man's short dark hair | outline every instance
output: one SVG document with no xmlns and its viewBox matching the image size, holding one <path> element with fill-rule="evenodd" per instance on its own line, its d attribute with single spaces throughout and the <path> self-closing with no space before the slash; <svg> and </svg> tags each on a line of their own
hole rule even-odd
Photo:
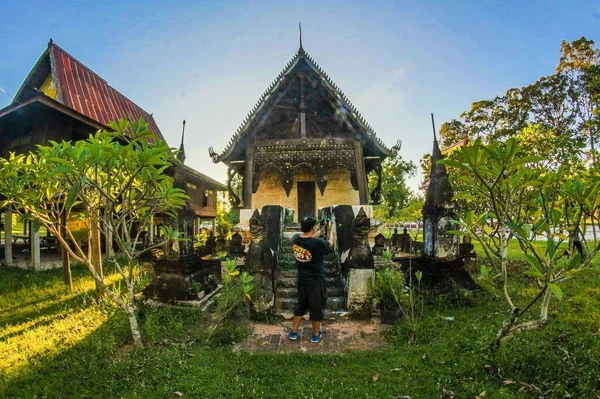
<svg viewBox="0 0 600 399">
<path fill-rule="evenodd" d="M 309 216 L 302 218 L 301 225 L 301 231 L 305 233 L 310 232 L 317 222 L 315 218 L 310 216 Z"/>
</svg>

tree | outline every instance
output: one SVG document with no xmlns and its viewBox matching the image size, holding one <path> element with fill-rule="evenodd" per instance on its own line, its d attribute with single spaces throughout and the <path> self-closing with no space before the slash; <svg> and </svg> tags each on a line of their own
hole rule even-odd
<svg viewBox="0 0 600 399">
<path fill-rule="evenodd" d="M 561 57 L 556 70 L 558 75 L 564 76 L 568 83 L 568 94 L 572 112 L 576 121 L 577 127 L 583 135 L 588 137 L 590 148 L 589 155 L 592 165 L 596 164 L 595 145 L 599 130 L 597 126 L 589 121 L 593 118 L 594 111 L 598 109 L 600 100 L 600 50 L 596 49 L 594 41 L 582 37 L 572 42 L 562 41 L 561 46 Z"/>
<path fill-rule="evenodd" d="M 459 186 L 455 197 L 485 207 L 480 214 L 472 210 L 459 213 L 457 234 L 463 235 L 468 234 L 481 244 L 489 265 L 481 268 L 481 282 L 504 298 L 510 309 L 510 318 L 499 331 L 491 348 L 497 348 L 504 338 L 526 330 L 538 327 L 546 323 L 552 295 L 561 300 L 563 295 L 560 284 L 590 269 L 591 263 L 600 248 L 597 241 L 589 249 L 584 232 L 590 223 L 596 238 L 600 205 L 600 180 L 596 173 L 585 173 L 565 179 L 565 168 L 553 172 L 546 169 L 542 157 L 535 155 L 524 149 L 520 140 L 512 136 L 505 143 L 495 142 L 485 145 L 480 138 L 471 145 L 461 148 L 452 160 L 448 159 L 440 162 L 453 167 L 454 178 L 466 184 Z M 509 288 L 515 283 L 508 269 L 508 245 L 514 237 L 518 241 L 530 268 L 523 273 L 535 280 L 537 292 L 534 298 L 518 305 Z M 522 323 L 523 318 L 539 301 L 540 305 L 539 318 Z M 569 243 L 568 248 L 559 248 L 564 241 Z M 546 249 L 542 248 L 539 240 L 546 243 Z"/>
<path fill-rule="evenodd" d="M 449 147 L 455 145 L 467 138 L 471 140 L 473 139 L 467 126 L 463 122 L 453 119 L 448 122 L 444 123 L 440 128 L 439 134 L 443 147 Z"/>
<path fill-rule="evenodd" d="M 187 197 L 183 190 L 174 188 L 172 178 L 166 175 L 165 171 L 177 163 L 176 152 L 162 140 L 157 140 L 142 118 L 138 122 L 124 120 L 109 123 L 111 131 L 101 130 L 87 139 L 73 143 L 69 142 L 52 142 L 47 146 L 38 146 L 37 152 L 24 155 L 11 154 L 10 159 L 0 159 L 0 190 L 7 198 L 3 205 L 12 205 L 18 212 L 32 219 L 36 229 L 42 224 L 56 237 L 63 248 L 76 261 L 86 265 L 94 280 L 104 293 L 126 313 L 130 324 L 134 345 L 141 347 L 142 343 L 137 321 L 135 301 L 135 274 L 137 258 L 141 253 L 163 245 L 178 235 L 168 228 L 164 240 L 144 249 L 139 249 L 141 226 L 148 225 L 152 216 L 160 213 L 176 217 L 176 210 L 184 205 Z M 125 292 L 116 291 L 106 283 L 94 264 L 91 252 L 84 249 L 84 244 L 91 247 L 94 230 L 111 235 L 119 250 L 118 255 L 125 265 L 120 264 L 117 254 L 109 255 L 107 261 L 114 266 L 127 288 Z M 76 239 L 66 223 L 68 216 L 80 214 L 88 230 L 88 242 L 83 244 Z"/>
<path fill-rule="evenodd" d="M 424 195 L 419 195 L 411 194 L 411 195 L 405 207 L 400 210 L 397 214 L 398 221 L 403 222 L 422 222 L 423 218 L 422 212 L 424 204 Z"/>
<path fill-rule="evenodd" d="M 392 221 L 396 219 L 400 210 L 406 206 L 412 194 L 406 184 L 406 178 L 414 175 L 416 168 L 412 161 L 405 161 L 399 154 L 385 159 L 382 164 L 381 189 L 381 201 L 380 205 L 376 205 L 374 210 L 377 218 L 387 221 Z M 369 189 L 371 190 L 375 187 L 376 181 L 376 177 L 372 173 L 369 177 Z"/>
<path fill-rule="evenodd" d="M 598 138 L 598 126 L 593 121 L 594 113 L 600 102 L 600 52 L 596 49 L 593 41 L 583 37 L 572 42 L 563 41 L 561 45 L 561 57 L 555 74 L 539 78 L 536 82 L 521 88 L 511 88 L 504 94 L 491 99 L 474 102 L 469 109 L 461 114 L 462 120 L 452 120 L 442 125 L 440 135 L 446 147 L 454 144 L 466 136 L 471 140 L 481 137 L 486 142 L 503 141 L 522 132 L 528 125 L 538 125 L 537 132 L 545 134 L 551 132 L 552 137 L 546 136 L 547 140 L 543 142 L 549 161 L 557 165 L 568 165 L 572 168 L 578 168 L 585 155 L 585 147 L 589 143 L 588 158 L 595 164 L 595 143 Z M 542 136 L 536 141 L 541 142 Z"/>
</svg>

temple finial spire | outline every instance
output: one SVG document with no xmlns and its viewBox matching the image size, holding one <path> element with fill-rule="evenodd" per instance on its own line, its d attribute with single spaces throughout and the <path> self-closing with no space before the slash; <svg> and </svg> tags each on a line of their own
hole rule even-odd
<svg viewBox="0 0 600 399">
<path fill-rule="evenodd" d="M 182 125 L 183 125 L 182 130 L 181 146 L 179 146 L 183 148 L 184 144 L 184 140 L 185 130 L 186 120 L 183 120 Z"/>
<path fill-rule="evenodd" d="M 435 126 L 434 115 L 435 114 L 431 113 L 432 128 L 433 128 L 434 141 L 438 142 L 437 141 L 436 131 Z"/>
<path fill-rule="evenodd" d="M 179 149 L 179 153 L 178 157 L 182 164 L 185 160 L 184 138 L 185 132 L 186 120 L 183 120 L 182 134 L 180 147 Z"/>
<path fill-rule="evenodd" d="M 299 41 L 301 50 L 303 48 L 302 41 L 302 32 L 301 21 L 299 21 Z"/>
<path fill-rule="evenodd" d="M 434 138 L 432 155 L 432 159 L 433 163 L 437 162 L 437 161 L 442 159 L 442 156 L 437 137 L 435 125 L 434 116 L 432 112 L 431 115 L 432 126 Z"/>
</svg>

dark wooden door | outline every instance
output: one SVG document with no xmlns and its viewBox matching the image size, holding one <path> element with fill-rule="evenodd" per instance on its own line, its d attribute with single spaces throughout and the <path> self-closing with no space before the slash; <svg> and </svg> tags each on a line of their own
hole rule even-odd
<svg viewBox="0 0 600 399">
<path fill-rule="evenodd" d="M 304 217 L 309 216 L 315 217 L 315 194 L 316 194 L 314 181 L 307 182 L 297 182 L 298 196 L 298 221 L 301 221 Z"/>
</svg>

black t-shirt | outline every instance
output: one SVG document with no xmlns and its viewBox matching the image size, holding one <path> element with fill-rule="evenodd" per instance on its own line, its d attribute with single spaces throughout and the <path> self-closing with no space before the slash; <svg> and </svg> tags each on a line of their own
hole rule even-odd
<svg viewBox="0 0 600 399">
<path fill-rule="evenodd" d="M 292 240 L 292 249 L 296 260 L 296 264 L 298 271 L 298 284 L 319 285 L 325 283 L 324 270 L 324 255 L 331 253 L 331 247 L 328 241 L 321 238 L 302 238 L 299 234 L 295 234 Z"/>
</svg>

